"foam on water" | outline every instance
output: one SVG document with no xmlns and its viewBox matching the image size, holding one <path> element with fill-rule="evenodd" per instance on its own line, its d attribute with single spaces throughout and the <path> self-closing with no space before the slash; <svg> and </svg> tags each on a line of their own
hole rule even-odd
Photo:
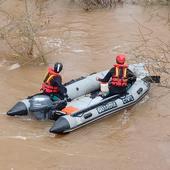
<svg viewBox="0 0 170 170">
<path fill-rule="evenodd" d="M 129 116 L 130 114 L 127 109 L 125 109 L 121 117 L 121 122 L 122 126 L 127 124 L 129 120 Z"/>
<path fill-rule="evenodd" d="M 84 50 L 79 49 L 75 49 L 71 51 L 74 51 L 72 52 L 79 53 L 84 52 Z"/>
<path fill-rule="evenodd" d="M 15 63 L 15 64 L 10 65 L 8 68 L 9 71 L 14 70 L 20 68 L 20 64 L 19 63 Z"/>
<path fill-rule="evenodd" d="M 7 113 L 3 112 L 0 112 L 0 115 L 5 115 Z"/>
<path fill-rule="evenodd" d="M 148 101 L 150 97 L 148 96 L 150 95 L 146 95 L 139 103 L 140 104 L 142 104 Z"/>
<path fill-rule="evenodd" d="M 0 136 L 0 138 L 7 139 L 14 139 L 23 140 L 34 139 L 43 138 L 47 136 L 46 134 L 39 135 L 35 134 L 31 134 L 28 136 L 16 135 L 12 136 L 14 135 L 9 136 L 11 135 L 7 136 L 3 135 L 4 136 Z"/>
</svg>

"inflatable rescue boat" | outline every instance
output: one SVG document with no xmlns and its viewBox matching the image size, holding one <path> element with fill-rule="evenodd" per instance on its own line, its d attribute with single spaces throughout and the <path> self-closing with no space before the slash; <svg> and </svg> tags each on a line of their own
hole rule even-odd
<svg viewBox="0 0 170 170">
<path fill-rule="evenodd" d="M 150 82 L 147 78 L 149 77 L 149 73 L 145 69 L 143 64 L 135 64 L 133 65 L 129 65 L 129 69 L 135 74 L 137 78 L 136 81 L 131 84 L 127 87 L 127 92 L 122 95 L 116 95 L 107 97 L 107 86 L 105 85 L 101 88 L 100 82 L 96 80 L 96 76 L 97 77 L 103 78 L 109 70 L 105 71 L 91 74 L 85 77 L 81 77 L 75 80 L 72 80 L 64 85 L 66 85 L 68 95 L 71 100 L 72 101 L 68 102 L 65 108 L 61 110 L 59 109 L 61 104 L 67 100 L 59 100 L 55 102 L 51 100 L 48 96 L 41 94 L 36 94 L 18 102 L 14 107 L 7 112 L 7 115 L 12 116 L 19 116 L 28 115 L 37 119 L 42 120 L 50 119 L 55 120 L 54 124 L 50 130 L 51 133 L 65 133 L 69 132 L 93 122 L 97 120 L 105 117 L 115 113 L 121 110 L 131 106 L 139 102 L 148 92 L 150 88 Z"/>
</svg>

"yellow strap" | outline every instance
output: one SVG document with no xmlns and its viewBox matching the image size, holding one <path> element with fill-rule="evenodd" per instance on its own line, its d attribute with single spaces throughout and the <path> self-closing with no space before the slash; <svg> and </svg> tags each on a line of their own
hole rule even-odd
<svg viewBox="0 0 170 170">
<path fill-rule="evenodd" d="M 115 72 L 115 77 L 118 77 L 119 75 L 119 68 L 117 66 L 115 69 L 116 74 Z"/>
<path fill-rule="evenodd" d="M 48 75 L 48 71 L 46 74 L 45 72 L 44 79 L 44 83 Z"/>
<path fill-rule="evenodd" d="M 46 82 L 49 83 L 49 82 L 54 76 L 55 75 L 51 75 L 51 77 L 50 75 Z"/>
<path fill-rule="evenodd" d="M 126 78 L 127 76 L 127 68 L 124 68 L 124 71 L 123 78 Z"/>
</svg>

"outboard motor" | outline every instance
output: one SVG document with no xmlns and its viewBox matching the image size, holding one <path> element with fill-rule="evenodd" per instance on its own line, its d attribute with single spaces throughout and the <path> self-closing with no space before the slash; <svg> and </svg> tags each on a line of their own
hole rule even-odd
<svg viewBox="0 0 170 170">
<path fill-rule="evenodd" d="M 58 115 L 54 112 L 57 110 L 61 110 L 64 106 L 65 107 L 67 103 L 66 102 L 65 100 L 52 101 L 49 96 L 45 95 L 37 95 L 33 97 L 30 100 L 30 105 L 29 112 L 30 116 L 36 119 L 41 120 L 46 120 L 48 119 L 57 120 L 59 116 L 61 116 L 62 115 Z"/>
<path fill-rule="evenodd" d="M 34 118 L 39 120 L 43 120 L 50 119 L 51 115 L 51 110 L 54 109 L 55 106 L 53 102 L 50 98 L 49 96 L 43 95 L 37 95 L 33 97 L 30 100 L 30 107 L 29 112 L 30 110 L 30 116 Z"/>
</svg>

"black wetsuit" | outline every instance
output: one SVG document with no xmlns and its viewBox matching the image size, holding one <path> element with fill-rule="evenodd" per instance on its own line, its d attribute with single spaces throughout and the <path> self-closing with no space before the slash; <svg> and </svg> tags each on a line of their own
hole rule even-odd
<svg viewBox="0 0 170 170">
<path fill-rule="evenodd" d="M 66 87 L 62 84 L 62 80 L 60 76 L 58 76 L 54 77 L 51 81 L 51 85 L 55 87 L 58 87 L 59 91 L 60 92 L 54 93 L 47 93 L 43 92 L 51 98 L 51 100 L 59 102 L 57 104 L 57 105 L 56 109 L 58 110 L 62 110 L 67 104 L 66 100 L 63 99 L 68 99 L 67 91 Z M 51 118 L 54 119 L 54 118 L 55 117 Z"/>
<path fill-rule="evenodd" d="M 126 85 L 125 87 L 115 86 L 113 86 L 110 82 L 109 84 L 109 96 L 117 94 L 121 94 L 126 93 Z M 99 79 L 99 81 L 104 82 L 109 82 L 110 78 L 115 74 L 115 69 L 114 67 L 110 69 L 110 70 L 103 79 Z M 135 80 L 136 82 L 136 77 L 132 71 L 128 69 L 127 70 L 127 76 L 128 80 L 127 84 L 132 84 Z M 120 69 L 120 77 L 122 77 L 123 73 L 123 69 Z"/>
<path fill-rule="evenodd" d="M 63 99 L 69 96 L 67 96 L 67 91 L 66 87 L 62 84 L 62 80 L 60 76 L 56 76 L 58 77 L 54 77 L 51 81 L 51 85 L 57 87 L 58 87 L 59 91 L 60 92 L 54 93 L 53 94 L 57 96 L 61 99 Z"/>
</svg>

